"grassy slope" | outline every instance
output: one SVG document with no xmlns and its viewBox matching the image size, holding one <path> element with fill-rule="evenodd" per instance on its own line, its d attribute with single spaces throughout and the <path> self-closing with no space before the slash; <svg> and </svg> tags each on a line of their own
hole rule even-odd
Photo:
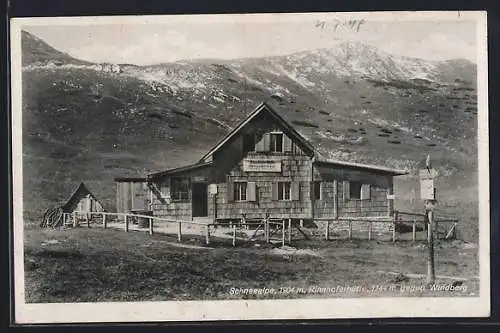
<svg viewBox="0 0 500 333">
<path fill-rule="evenodd" d="M 364 286 L 370 290 L 373 285 L 421 285 L 425 282 L 420 278 L 397 278 L 387 272 L 426 274 L 425 245 L 406 242 L 397 243 L 370 241 L 297 241 L 294 246 L 313 249 L 312 254 L 290 255 L 275 252 L 264 244 L 259 249 L 250 245 L 233 248 L 227 243 L 214 242 L 211 247 L 204 247 L 202 237 L 195 237 L 187 242 L 199 248 L 188 248 L 175 246 L 175 238 L 163 235 L 150 236 L 145 233 L 83 228 L 75 230 L 27 230 L 25 240 L 26 302 L 139 301 L 245 298 L 267 298 L 263 296 L 238 296 L 229 294 L 230 288 L 268 288 L 293 287 L 307 290 L 311 286 L 329 287 L 344 286 Z M 298 294 L 294 293 L 271 296 L 276 298 L 311 297 L 345 297 L 394 295 L 399 296 L 458 296 L 477 295 L 478 283 L 473 278 L 477 273 L 476 249 L 467 247 L 460 241 L 440 242 L 436 247 L 437 283 L 450 283 L 454 281 L 439 276 L 449 276 L 466 278 L 467 292 L 436 292 L 401 293 L 399 288 L 394 292 L 374 292 L 327 294 Z M 59 244 L 47 243 L 52 240 L 58 240 Z"/>
</svg>

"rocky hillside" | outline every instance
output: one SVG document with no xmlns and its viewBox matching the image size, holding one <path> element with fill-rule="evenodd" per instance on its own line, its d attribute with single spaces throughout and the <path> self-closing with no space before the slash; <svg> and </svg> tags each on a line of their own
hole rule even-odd
<svg viewBox="0 0 500 333">
<path fill-rule="evenodd" d="M 286 56 L 228 61 L 201 60 L 144 66 L 121 64 L 112 70 L 106 70 L 106 66 L 80 61 L 56 50 L 29 33 L 23 32 L 23 122 L 26 214 L 33 217 L 68 194 L 70 186 L 79 181 L 90 183 L 111 207 L 113 202 L 113 177 L 140 174 L 193 162 L 264 100 L 269 102 L 306 137 L 315 142 L 322 154 L 332 158 L 406 168 L 416 170 L 429 152 L 443 177 L 443 191 L 456 192 L 456 185 L 467 190 L 461 196 L 475 199 L 475 190 L 477 106 L 475 78 L 477 66 L 465 60 L 434 62 L 392 55 L 359 43 L 344 43 L 335 48 L 302 52 Z M 414 178 L 403 180 L 401 197 L 413 199 L 416 195 Z"/>
</svg>

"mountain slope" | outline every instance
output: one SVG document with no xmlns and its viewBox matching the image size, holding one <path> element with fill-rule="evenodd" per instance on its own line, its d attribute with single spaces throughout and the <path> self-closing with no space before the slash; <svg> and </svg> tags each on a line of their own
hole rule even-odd
<svg viewBox="0 0 500 333">
<path fill-rule="evenodd" d="M 25 204 L 27 216 L 36 218 L 42 211 L 65 197 L 75 182 L 84 181 L 99 189 L 102 199 L 113 204 L 113 177 L 142 174 L 192 162 L 196 160 L 262 101 L 268 101 L 302 134 L 314 143 L 322 154 L 331 158 L 406 168 L 416 170 L 429 152 L 442 175 L 442 193 L 453 193 L 458 186 L 467 190 L 475 188 L 477 108 L 475 82 L 475 66 L 465 61 L 433 62 L 391 55 L 357 43 L 345 43 L 334 49 L 303 52 L 287 56 L 229 61 L 187 61 L 149 66 L 121 65 L 118 73 L 102 71 L 99 66 L 74 59 L 46 45 L 40 40 L 24 32 L 23 40 L 23 85 L 23 131 L 25 178 Z M 416 179 L 402 180 L 402 200 L 415 200 Z M 48 66 L 53 59 L 60 61 L 59 66 Z"/>
</svg>

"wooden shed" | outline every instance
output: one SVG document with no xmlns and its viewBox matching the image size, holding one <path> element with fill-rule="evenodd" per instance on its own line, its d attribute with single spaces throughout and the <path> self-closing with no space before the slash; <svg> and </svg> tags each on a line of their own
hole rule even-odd
<svg viewBox="0 0 500 333">
<path fill-rule="evenodd" d="M 64 213 L 72 213 L 73 211 L 90 212 L 100 212 L 105 211 L 102 204 L 82 181 L 75 190 L 74 190 L 69 198 L 62 208 Z"/>
<path fill-rule="evenodd" d="M 386 167 L 324 159 L 311 144 L 266 103 L 261 103 L 251 114 L 199 160 L 193 164 L 183 167 L 150 174 L 147 179 L 151 200 L 153 215 L 177 219 L 188 220 L 194 219 L 223 220 L 240 219 L 243 213 L 248 218 L 263 218 L 267 213 L 273 218 L 289 218 L 295 220 L 313 220 L 318 218 L 369 217 L 391 216 L 393 212 L 393 177 L 406 174 L 406 170 L 399 170 Z"/>
<path fill-rule="evenodd" d="M 150 211 L 150 202 L 148 194 L 148 189 L 145 177 L 118 177 L 114 179 L 116 184 L 116 211 L 120 213 L 144 213 Z"/>
</svg>

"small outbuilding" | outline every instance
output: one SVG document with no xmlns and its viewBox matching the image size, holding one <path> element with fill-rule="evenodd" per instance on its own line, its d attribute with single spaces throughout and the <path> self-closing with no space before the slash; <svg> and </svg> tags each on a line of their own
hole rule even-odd
<svg viewBox="0 0 500 333">
<path fill-rule="evenodd" d="M 71 213 L 75 211 L 86 212 L 100 212 L 104 211 L 103 205 L 100 201 L 89 189 L 82 181 L 78 186 L 72 193 L 67 201 L 62 207 L 64 213 Z"/>
</svg>

